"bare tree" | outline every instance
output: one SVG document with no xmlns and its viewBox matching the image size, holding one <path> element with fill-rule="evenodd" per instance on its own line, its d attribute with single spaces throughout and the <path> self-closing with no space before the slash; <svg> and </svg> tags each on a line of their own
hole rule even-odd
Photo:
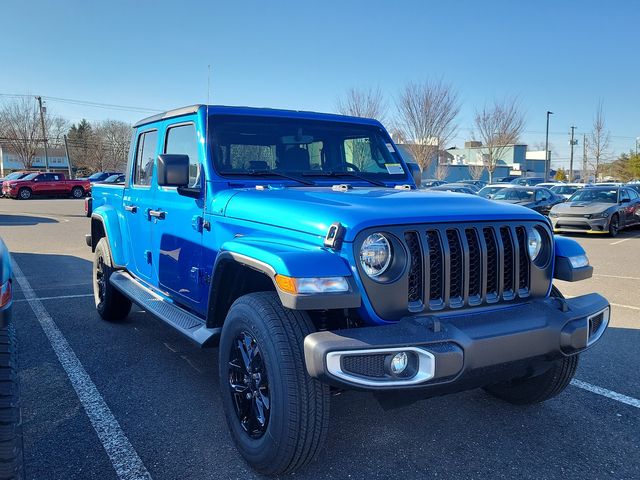
<svg viewBox="0 0 640 480">
<path fill-rule="evenodd" d="M 485 169 L 484 165 L 477 165 L 472 164 L 468 165 L 469 174 L 473 180 L 479 180 L 482 176 L 483 173 Z"/>
<path fill-rule="evenodd" d="M 38 105 L 32 97 L 25 96 L 20 98 L 7 102 L 0 107 L 0 143 L 8 150 L 15 154 L 25 169 L 31 169 L 37 154 L 43 146 L 42 127 Z M 46 139 L 49 143 L 62 144 L 62 137 L 68 128 L 66 120 L 58 116 L 47 114 L 44 118 Z"/>
<path fill-rule="evenodd" d="M 438 162 L 437 166 L 435 170 L 434 175 L 437 180 L 444 180 L 447 176 L 449 172 L 449 165 L 445 163 Z"/>
<path fill-rule="evenodd" d="M 122 170 L 126 166 L 131 137 L 131 126 L 125 122 L 114 120 L 105 120 L 96 128 L 95 132 L 101 149 L 106 161 L 103 162 L 103 167 L 110 170 Z"/>
<path fill-rule="evenodd" d="M 474 121 L 477 132 L 473 132 L 476 139 L 482 142 L 484 151 L 483 158 L 484 166 L 489 174 L 489 183 L 493 181 L 493 175 L 498 163 L 509 148 L 518 142 L 525 125 L 524 115 L 521 110 L 517 99 L 506 99 L 494 101 L 492 105 L 485 105 L 482 110 L 476 111 Z"/>
<path fill-rule="evenodd" d="M 5 103 L 0 110 L 0 141 L 5 148 L 12 151 L 23 165 L 25 169 L 31 169 L 37 152 L 42 140 L 41 126 L 38 107 L 34 101 L 28 97 L 23 97 Z"/>
<path fill-rule="evenodd" d="M 344 96 L 337 99 L 335 108 L 338 113 L 357 117 L 372 118 L 376 119 L 383 123 L 387 114 L 388 106 L 383 93 L 379 87 L 375 88 L 361 89 L 353 87 L 348 89 Z"/>
<path fill-rule="evenodd" d="M 458 95 L 451 86 L 440 81 L 434 82 L 427 81 L 420 83 L 407 83 L 401 93 L 397 102 L 399 117 L 397 123 L 397 127 L 406 141 L 406 147 L 424 171 L 426 170 L 437 156 L 438 150 L 452 138 L 457 129 L 456 118 L 460 110 Z"/>
<path fill-rule="evenodd" d="M 600 164 L 606 159 L 609 154 L 610 142 L 610 133 L 606 128 L 605 120 L 602 100 L 598 104 L 593 124 L 592 131 L 590 135 L 590 141 L 588 147 L 594 161 L 593 165 L 595 178 L 598 182 L 600 171 Z"/>
</svg>

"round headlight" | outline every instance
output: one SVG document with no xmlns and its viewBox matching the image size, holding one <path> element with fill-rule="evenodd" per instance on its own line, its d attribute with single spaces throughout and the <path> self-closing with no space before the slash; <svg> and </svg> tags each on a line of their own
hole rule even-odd
<svg viewBox="0 0 640 480">
<path fill-rule="evenodd" d="M 373 233 L 365 239 L 360 250 L 360 262 L 363 269 L 368 276 L 373 277 L 377 277 L 386 271 L 391 262 L 391 247 L 389 242 L 383 234 L 379 233 Z"/>
<path fill-rule="evenodd" d="M 528 238 L 527 242 L 529 255 L 532 261 L 536 259 L 540 252 L 542 247 L 542 238 L 540 234 L 536 228 L 532 228 L 528 230 Z"/>
</svg>

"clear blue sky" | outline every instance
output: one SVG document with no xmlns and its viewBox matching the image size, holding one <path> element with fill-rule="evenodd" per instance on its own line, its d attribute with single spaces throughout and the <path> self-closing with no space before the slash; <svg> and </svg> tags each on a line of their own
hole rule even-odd
<svg viewBox="0 0 640 480">
<path fill-rule="evenodd" d="M 552 110 L 551 140 L 559 162 L 568 157 L 567 131 L 573 123 L 579 135 L 590 130 L 598 99 L 602 99 L 616 152 L 631 150 L 640 134 L 640 43 L 639 38 L 640 2 L 632 0 L 614 2 L 590 1 L 388 1 L 190 1 L 87 1 L 5 0 L 2 7 L 2 25 L 0 93 L 24 93 L 158 109 L 206 101 L 207 65 L 212 65 L 212 103 L 333 111 L 336 97 L 352 86 L 381 86 L 392 106 L 400 87 L 408 80 L 442 79 L 456 87 L 463 103 L 457 145 L 470 135 L 474 109 L 503 96 L 518 96 L 527 114 L 526 142 L 533 144 L 544 141 L 545 111 Z M 49 101 L 49 109 L 74 121 L 84 117 L 93 121 L 111 117 L 132 122 L 148 113 L 93 108 Z"/>
</svg>

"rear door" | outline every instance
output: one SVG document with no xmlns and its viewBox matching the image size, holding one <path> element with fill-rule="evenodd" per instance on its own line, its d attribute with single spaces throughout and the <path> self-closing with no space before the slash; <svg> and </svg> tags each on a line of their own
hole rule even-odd
<svg viewBox="0 0 640 480">
<path fill-rule="evenodd" d="M 158 129 L 141 130 L 137 133 L 135 156 L 132 166 L 132 170 L 128 184 L 124 191 L 123 200 L 124 215 L 129 231 L 129 244 L 130 252 L 128 269 L 135 273 L 141 279 L 151 282 L 152 276 L 152 224 L 149 212 L 153 207 L 154 188 L 153 184 L 154 166 L 158 148 Z"/>
<path fill-rule="evenodd" d="M 629 220 L 629 224 L 636 224 L 640 223 L 640 197 L 634 189 L 630 188 L 627 190 L 630 198 L 630 207 Z"/>
<path fill-rule="evenodd" d="M 208 290 L 208 280 L 202 267 L 202 228 L 204 197 L 194 198 L 180 195 L 175 187 L 157 187 L 155 202 L 157 211 L 162 212 L 161 217 L 156 218 L 154 226 L 154 261 L 159 288 L 167 293 L 179 303 L 185 304 L 197 312 L 204 313 L 204 307 Z M 162 144 L 163 153 L 188 155 L 190 162 L 190 186 L 204 192 L 201 163 L 196 127 L 193 120 L 179 123 L 168 124 Z"/>
</svg>

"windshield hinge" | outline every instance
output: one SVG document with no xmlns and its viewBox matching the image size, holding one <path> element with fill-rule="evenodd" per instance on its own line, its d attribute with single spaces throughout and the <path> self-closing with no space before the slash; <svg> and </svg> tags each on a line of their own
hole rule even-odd
<svg viewBox="0 0 640 480">
<path fill-rule="evenodd" d="M 414 188 L 409 184 L 404 184 L 400 185 L 396 185 L 395 184 L 394 189 L 401 190 L 411 190 Z"/>
<path fill-rule="evenodd" d="M 324 246 L 331 249 L 335 250 L 339 250 L 341 247 L 344 235 L 345 229 L 340 222 L 335 222 L 331 224 L 328 230 L 324 240 Z"/>
<path fill-rule="evenodd" d="M 332 190 L 335 191 L 345 191 L 349 190 L 353 188 L 352 185 L 348 184 L 335 184 L 337 185 L 332 185 Z"/>
</svg>

